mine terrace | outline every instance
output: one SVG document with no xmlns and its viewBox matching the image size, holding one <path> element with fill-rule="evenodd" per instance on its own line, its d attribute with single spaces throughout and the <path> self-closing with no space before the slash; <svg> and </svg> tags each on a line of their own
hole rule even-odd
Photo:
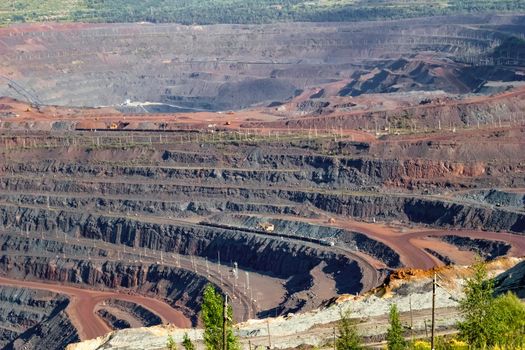
<svg viewBox="0 0 525 350">
<path fill-rule="evenodd" d="M 461 15 L 376 22 L 187 25 L 139 23 L 119 24 L 18 24 L 0 28 L 0 134 L 0 298 L 2 310 L 11 310 L 12 317 L 0 319 L 0 345 L 17 349 L 34 344 L 67 344 L 102 336 L 110 330 L 170 323 L 180 327 L 197 326 L 203 289 L 209 282 L 231 296 L 236 322 L 309 311 L 342 294 L 362 295 L 380 286 L 398 268 L 428 269 L 449 264 L 469 265 L 477 255 L 487 260 L 525 256 L 525 92 L 524 45 L 508 39 L 525 31 L 525 17 L 515 15 Z"/>
</svg>

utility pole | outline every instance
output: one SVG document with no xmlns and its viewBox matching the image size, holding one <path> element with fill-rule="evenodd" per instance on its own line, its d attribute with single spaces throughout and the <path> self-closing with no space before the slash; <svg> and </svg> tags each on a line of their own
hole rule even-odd
<svg viewBox="0 0 525 350">
<path fill-rule="evenodd" d="M 228 304 L 228 296 L 229 295 L 225 294 L 223 309 L 223 330 L 222 328 L 223 334 L 223 344 L 222 350 L 228 350 L 227 343 L 227 331 L 226 333 L 227 328 L 228 314 L 227 316 Z"/>
<path fill-rule="evenodd" d="M 432 291 L 432 310 L 431 331 L 431 350 L 435 350 L 434 342 L 435 334 L 435 304 L 436 284 L 436 275 L 435 271 L 433 276 Z"/>
<path fill-rule="evenodd" d="M 411 338 L 412 342 L 414 342 L 413 325 L 413 313 L 411 299 L 411 294 L 409 294 L 409 299 L 410 317 L 410 324 Z"/>
<path fill-rule="evenodd" d="M 333 330 L 333 350 L 336 350 L 336 328 L 334 325 Z"/>
<path fill-rule="evenodd" d="M 271 335 L 270 331 L 269 318 L 265 319 L 267 320 L 267 327 L 268 339 L 269 349 L 273 348 L 272 347 L 271 342 Z"/>
</svg>

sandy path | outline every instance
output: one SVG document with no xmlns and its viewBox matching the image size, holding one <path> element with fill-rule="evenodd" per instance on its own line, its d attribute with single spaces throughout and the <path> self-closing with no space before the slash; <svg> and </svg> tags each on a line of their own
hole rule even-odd
<svg viewBox="0 0 525 350">
<path fill-rule="evenodd" d="M 161 317 L 164 323 L 171 323 L 179 327 L 184 328 L 191 326 L 191 321 L 184 316 L 180 311 L 174 309 L 166 303 L 156 299 L 133 295 L 129 295 L 117 292 L 95 291 L 75 287 L 60 285 L 54 285 L 41 282 L 24 281 L 5 278 L 0 278 L 0 285 L 45 290 L 70 296 L 70 304 L 67 306 L 66 311 L 73 324 L 77 329 L 81 340 L 91 339 L 104 335 L 112 329 L 95 313 L 96 305 L 108 299 L 115 299 L 132 302 L 143 306 Z"/>
</svg>

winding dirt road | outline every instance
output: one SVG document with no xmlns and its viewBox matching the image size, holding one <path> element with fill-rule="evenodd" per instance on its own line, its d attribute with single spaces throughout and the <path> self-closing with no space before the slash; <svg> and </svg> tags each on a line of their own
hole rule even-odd
<svg viewBox="0 0 525 350">
<path fill-rule="evenodd" d="M 521 256 L 525 255 L 525 237 L 517 234 L 503 233 L 485 231 L 467 230 L 441 229 L 409 229 L 404 232 L 399 231 L 393 228 L 383 224 L 375 224 L 355 221 L 353 220 L 337 220 L 333 225 L 349 230 L 360 232 L 376 240 L 381 241 L 389 246 L 397 252 L 405 266 L 424 269 L 428 269 L 443 264 L 440 260 L 424 251 L 421 246 L 421 241 L 429 237 L 439 237 L 447 235 L 452 235 L 471 238 L 472 239 L 476 238 L 509 243 L 512 247 L 509 253 L 514 256 Z M 453 253 L 452 249 L 449 253 Z"/>
<path fill-rule="evenodd" d="M 158 315 L 162 319 L 163 323 L 171 323 L 179 327 L 184 328 L 191 327 L 191 321 L 187 318 L 179 311 L 174 309 L 166 303 L 156 299 L 135 295 L 131 295 L 115 292 L 97 291 L 62 285 L 53 284 L 49 284 L 42 282 L 24 281 L 5 278 L 0 278 L 0 286 L 7 286 L 44 290 L 67 295 L 70 299 L 70 302 L 66 309 L 67 314 L 79 333 L 81 340 L 91 339 L 104 335 L 112 330 L 94 311 L 97 305 L 102 302 L 109 299 L 116 299 L 136 303 L 148 309 Z"/>
</svg>

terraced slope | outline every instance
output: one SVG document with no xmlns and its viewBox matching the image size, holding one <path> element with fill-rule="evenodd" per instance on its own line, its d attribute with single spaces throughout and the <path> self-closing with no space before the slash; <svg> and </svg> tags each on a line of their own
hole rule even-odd
<svg viewBox="0 0 525 350">
<path fill-rule="evenodd" d="M 61 344 L 72 342 L 80 340 L 76 331 L 69 321 L 64 311 L 69 302 L 65 296 L 54 293 L 13 287 L 1 287 L 0 292 L 0 299 L 2 314 L 0 321 L 1 336 L 0 341 L 0 347 L 7 349 L 20 349 L 26 346 L 36 349 L 60 349 Z M 46 340 L 42 341 L 38 335 L 39 331 L 41 337 L 46 332 Z"/>
<path fill-rule="evenodd" d="M 345 133 L 314 135 L 291 130 L 278 135 L 278 129 L 252 129 L 249 137 L 234 126 L 208 128 L 200 122 L 185 130 L 187 120 L 171 121 L 162 129 L 79 130 L 17 130 L 18 123 L 76 123 L 76 117 L 89 124 L 100 115 L 89 110 L 78 110 L 79 115 L 69 116 L 60 109 L 50 109 L 67 119 L 46 119 L 47 108 L 31 112 L 20 112 L 14 101 L 5 100 L 3 109 L 26 114 L 14 123 L 4 123 L 1 148 L 0 211 L 0 273 L 13 281 L 24 281 L 51 290 L 43 281 L 66 285 L 74 296 L 81 287 L 88 302 L 82 304 L 94 320 L 70 318 L 81 339 L 89 339 L 114 328 L 125 328 L 148 320 L 139 317 L 136 304 L 158 315 L 163 323 L 171 318 L 160 313 L 169 303 L 175 320 L 196 324 L 202 290 L 210 282 L 231 295 L 237 320 L 311 310 L 342 293 L 364 293 L 381 284 L 390 270 L 401 266 L 424 268 L 453 263 L 468 264 L 478 253 L 490 258 L 525 255 L 525 211 L 514 199 L 523 197 L 523 158 L 514 150 L 519 149 L 525 128 L 512 125 L 495 128 L 467 129 L 438 134 L 391 135 L 383 139 L 361 132 L 362 141 L 352 141 Z M 500 187 L 508 201 L 494 202 L 478 194 L 488 192 L 485 188 Z M 505 149 L 509 157 L 493 157 L 497 149 Z M 115 305 L 111 300 L 118 299 L 129 303 Z"/>
<path fill-rule="evenodd" d="M 118 106 L 122 109 L 139 113 L 160 111 L 231 110 L 259 104 L 284 103 L 305 90 L 338 82 L 340 96 L 355 96 L 371 92 L 445 91 L 453 93 L 477 92 L 490 80 L 521 80 L 522 75 L 516 75 L 516 50 L 506 50 L 506 61 L 501 61 L 501 53 L 495 52 L 508 38 L 519 36 L 523 29 L 523 17 L 502 15 L 402 20 L 383 23 L 368 22 L 352 23 L 287 23 L 271 25 L 238 25 L 186 26 L 171 24 L 72 24 L 26 25 L 0 29 L 0 94 L 36 103 L 76 106 Z M 140 105 L 134 102 L 149 102 L 158 104 Z M 489 66 L 496 62 L 502 67 L 496 68 Z"/>
<path fill-rule="evenodd" d="M 5 319 L 4 343 L 14 349 L 52 343 L 63 348 L 72 340 L 95 338 L 111 330 L 170 322 L 180 327 L 197 326 L 203 289 L 209 282 L 231 297 L 236 321 L 310 311 L 343 294 L 361 294 L 380 286 L 395 268 L 420 268 L 471 263 L 477 254 L 487 259 L 525 255 L 525 153 L 525 97 L 520 36 L 524 29 L 523 15 L 478 15 L 359 23 L 281 23 L 274 25 L 87 24 L 20 25 L 0 29 L 0 94 L 20 99 L 0 98 L 0 292 L 15 287 L 65 294 L 70 302 L 43 322 L 47 310 L 19 318 L 36 327 L 13 329 Z"/>
<path fill-rule="evenodd" d="M 359 234 L 324 227 L 295 229 L 291 217 L 319 220 L 326 227 L 330 216 L 427 224 L 439 228 L 448 227 L 513 232 L 520 236 L 525 230 L 525 216 L 521 208 L 501 207 L 467 200 L 380 190 L 400 176 L 387 160 L 381 162 L 366 160 L 361 149 L 344 157 L 321 154 L 314 145 L 277 142 L 269 140 L 259 142 L 257 146 L 240 143 L 208 143 L 202 138 L 200 143 L 153 143 L 147 147 L 126 146 L 114 148 L 68 146 L 48 149 L 16 148 L 5 154 L 1 187 L 1 210 L 6 250 L 23 251 L 31 255 L 42 249 L 50 254 L 64 254 L 68 257 L 116 259 L 127 246 L 135 257 L 143 249 L 159 258 L 162 250 L 166 260 L 173 253 L 204 258 L 210 262 L 238 262 L 239 268 L 259 272 L 263 281 L 265 275 L 280 279 L 290 297 L 305 289 L 304 282 L 294 285 L 297 273 L 308 279 L 315 278 L 312 271 L 322 262 L 324 271 L 334 282 L 333 293 L 356 292 L 371 288 L 381 280 L 375 270 L 377 266 L 394 267 L 412 260 L 402 254 L 400 262 L 396 252 L 376 240 L 384 238 L 360 238 Z M 78 280 L 83 283 L 142 288 L 139 282 L 100 281 L 94 277 Z M 276 234 L 265 233 L 257 224 L 284 215 L 288 220 L 276 222 Z M 462 187 L 484 178 L 486 171 L 478 174 L 457 175 L 456 180 Z M 262 216 L 243 219 L 229 217 L 227 213 L 250 213 Z M 518 241 L 501 234 L 502 240 L 508 240 L 517 253 L 523 248 Z M 434 184 L 447 185 L 440 178 L 451 174 L 437 173 Z M 267 306 L 283 302 L 283 295 L 267 301 Z M 337 277 L 343 271 L 356 275 L 352 280 Z M 69 240 L 81 239 L 79 247 L 63 245 Z M 27 244 L 25 240 L 37 240 L 40 234 L 44 242 Z M 101 265 L 102 271 L 115 269 L 112 265 Z M 300 302 L 289 310 L 306 307 Z M 12 235 L 26 233 L 28 237 L 16 238 Z M 432 264 L 432 258 L 424 252 L 423 257 Z M 257 311 L 263 314 L 272 308 L 262 308 Z M 484 181 L 493 181 L 495 176 L 490 174 Z M 402 171 L 418 172 L 411 166 Z M 34 159 L 20 163 L 21 157 Z M 190 310 L 197 305 L 188 300 Z M 430 173 L 421 176 L 430 181 Z M 68 275 L 59 278 L 74 281 Z M 376 250 L 381 246 L 385 256 Z M 511 180 L 517 173 L 508 173 Z M 89 249 L 89 241 L 96 245 Z M 332 240 L 336 248 L 329 247 Z"/>
</svg>

